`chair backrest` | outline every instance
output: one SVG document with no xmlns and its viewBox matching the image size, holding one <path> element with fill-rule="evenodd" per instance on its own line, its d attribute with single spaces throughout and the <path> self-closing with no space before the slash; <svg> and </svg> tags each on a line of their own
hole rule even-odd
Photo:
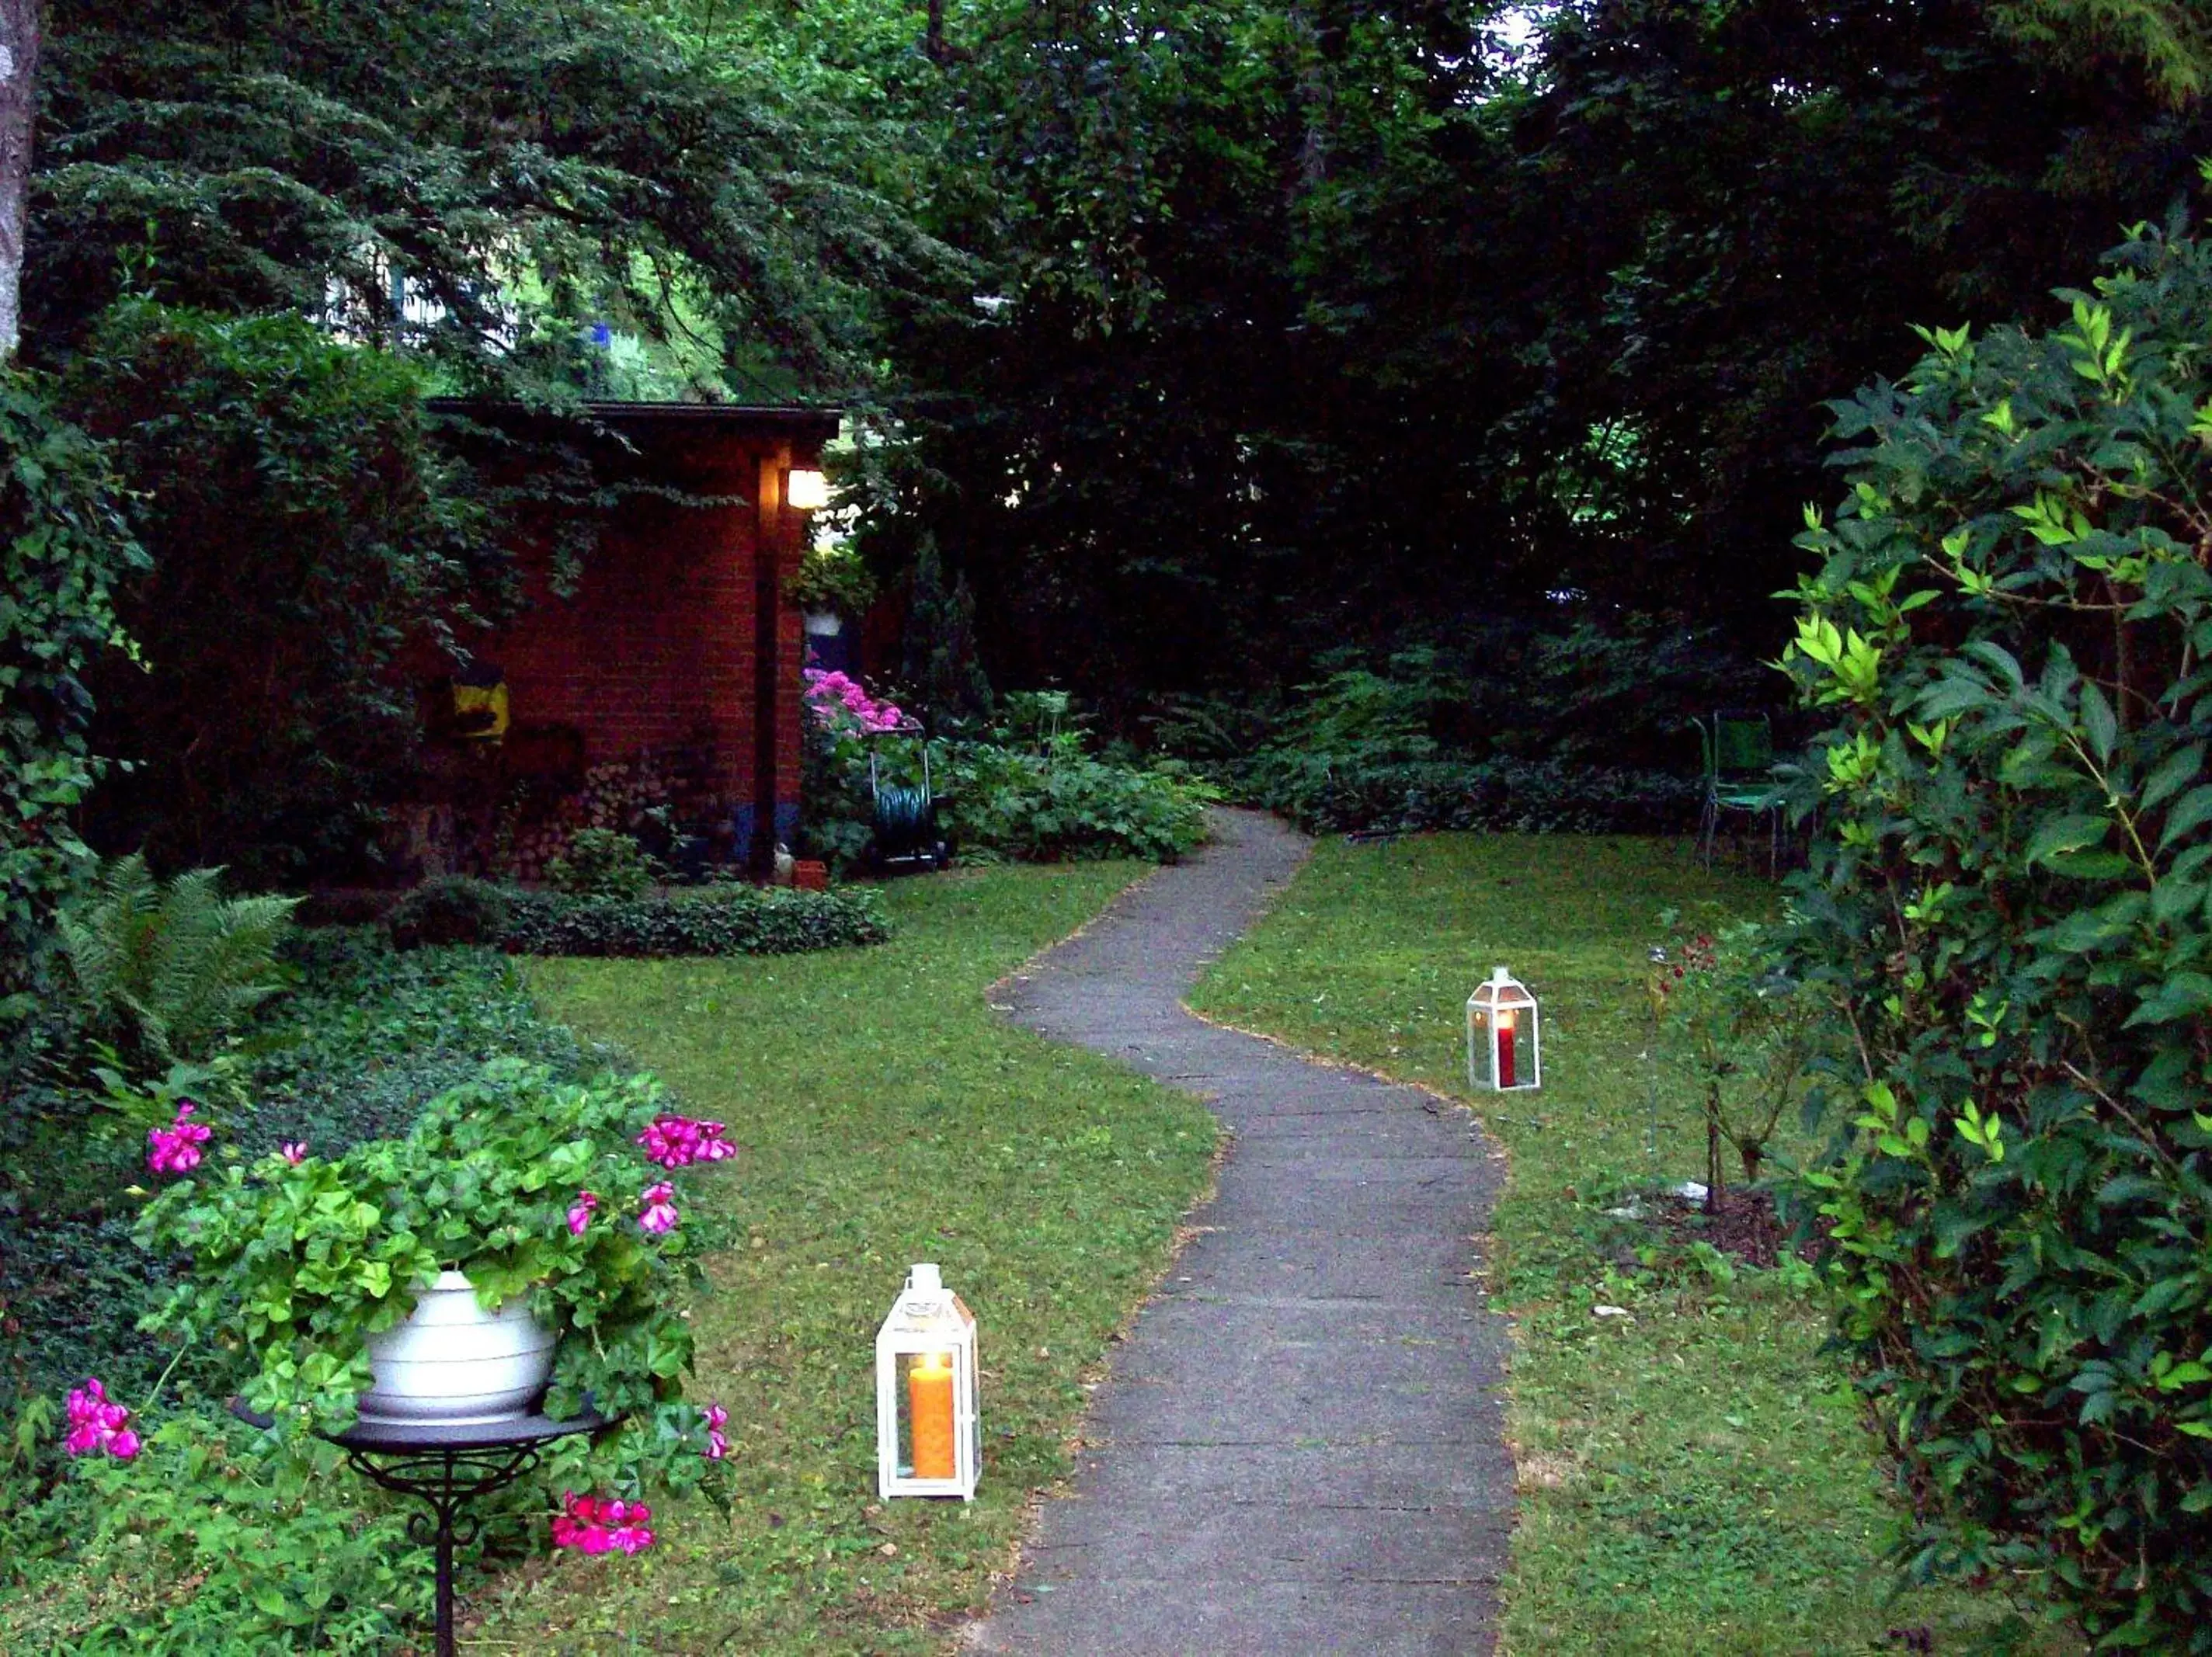
<svg viewBox="0 0 2212 1657">
<path fill-rule="evenodd" d="M 1771 723 L 1764 713 L 1723 710 L 1713 714 L 1713 733 L 1708 768 L 1720 776 L 1766 774 L 1774 763 Z"/>
</svg>

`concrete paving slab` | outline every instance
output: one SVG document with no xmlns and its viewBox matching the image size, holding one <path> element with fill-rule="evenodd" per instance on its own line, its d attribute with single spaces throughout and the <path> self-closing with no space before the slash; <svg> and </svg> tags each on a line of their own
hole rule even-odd
<svg viewBox="0 0 2212 1657">
<path fill-rule="evenodd" d="M 975 1650 L 1039 1657 L 1231 1657 L 1338 1652 L 1370 1657 L 1482 1657 L 1494 1648 L 1495 1596 L 1513 1517 L 1513 1466 L 1501 1440 L 1504 1325 L 1479 1294 L 1477 1242 L 1501 1176 L 1498 1161 L 1470 1119 L 1419 1091 L 1353 1071 L 1309 1063 L 1277 1045 L 1206 1024 L 1182 1011 L 1179 998 L 1295 874 L 1307 843 L 1279 823 L 1254 813 L 1215 812 L 1216 843 L 1133 889 L 1098 922 L 1005 985 L 994 998 L 1030 1029 L 1096 1049 L 1201 1097 L 1233 1132 L 1216 1202 L 1193 1217 L 1198 1232 L 1116 1354 L 1087 1422 L 1072 1497 L 1047 1504 L 1018 1575 L 963 1637 Z"/>
</svg>

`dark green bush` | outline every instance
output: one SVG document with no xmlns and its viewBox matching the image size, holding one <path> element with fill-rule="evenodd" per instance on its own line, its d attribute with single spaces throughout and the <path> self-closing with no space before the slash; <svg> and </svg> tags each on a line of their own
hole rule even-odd
<svg viewBox="0 0 2212 1657">
<path fill-rule="evenodd" d="M 441 945 L 470 944 L 495 945 L 506 932 L 511 911 L 507 891 L 492 883 L 467 877 L 447 876 L 427 880 L 409 892 L 386 916 L 386 925 L 394 945 L 402 950 Z"/>
<path fill-rule="evenodd" d="M 1694 828 L 1702 797 L 1699 744 L 1688 722 L 1724 706 L 1756 706 L 1763 693 L 1749 665 L 1712 638 L 1647 618 L 1632 617 L 1607 631 L 1585 624 L 1555 633 L 1495 623 L 1452 646 L 1401 649 L 1377 666 L 1352 660 L 1284 701 L 1249 705 L 1182 703 L 1158 726 L 1162 744 L 1197 759 L 1237 795 L 1284 813 L 1310 830 L 1401 832 L 1435 828 L 1675 834 Z"/>
<path fill-rule="evenodd" d="M 1704 790 L 1698 779 L 1669 773 L 1505 759 L 1362 762 L 1328 753 L 1273 748 L 1246 770 L 1245 792 L 1313 832 L 1358 831 L 1398 833 L 1445 829 L 1589 833 L 1680 833 L 1695 828 Z"/>
<path fill-rule="evenodd" d="M 1839 1145 L 1805 1186 L 1832 1230 L 1828 1271 L 1865 1397 L 1893 1448 L 1912 1516 L 1909 1562 L 1919 1574 L 2032 1572 L 2071 1605 L 2100 1648 L 2212 1654 L 2212 244 L 2139 234 L 2053 332 L 1941 333 L 1901 386 L 1877 384 L 1836 408 L 1857 469 L 1833 527 L 1814 521 L 1801 543 L 1821 556 L 1787 663 L 1808 701 L 1834 719 L 1810 751 L 1801 804 L 1822 824 L 1796 894 L 1798 968 L 1842 1010 Z"/>
<path fill-rule="evenodd" d="M 141 659 L 111 653 L 93 677 L 94 744 L 134 768 L 109 776 L 92 798 L 86 834 L 106 850 L 143 847 L 157 867 L 228 865 L 250 885 L 303 885 L 366 864 L 387 801 L 412 780 L 419 722 L 407 659 L 440 659 L 459 628 L 497 604 L 507 567 L 471 472 L 446 457 L 429 438 L 421 369 L 395 353 L 345 343 L 298 314 L 234 318 L 129 300 L 106 316 L 62 379 L 58 405 L 105 441 L 133 491 L 133 526 L 151 561 L 118 592 L 117 610 Z"/>
<path fill-rule="evenodd" d="M 514 953 L 556 956 L 712 956 L 789 953 L 881 943 L 889 937 L 889 926 L 873 892 L 849 889 L 811 892 L 731 885 L 696 889 L 670 895 L 629 898 L 579 897 L 547 891 L 518 891 L 509 895 L 510 917 L 502 946 Z"/>
<path fill-rule="evenodd" d="M 124 495 L 109 452 L 52 410 L 42 385 L 14 371 L 0 370 L 0 671 L 6 717 L 0 719 L 0 1072 L 49 987 L 56 911 L 90 871 L 91 857 L 77 835 L 76 812 L 103 768 L 90 750 L 88 675 L 118 635 L 114 589 L 146 561 L 126 527 Z"/>
<path fill-rule="evenodd" d="M 1205 837 L 1204 804 L 1212 792 L 1175 769 L 1116 764 L 1074 751 L 1027 752 L 993 744 L 957 742 L 942 745 L 935 773 L 942 789 L 939 816 L 950 839 L 964 855 L 980 852 L 1021 860 L 1046 861 L 1120 857 L 1170 861 L 1196 847 Z"/>
</svg>

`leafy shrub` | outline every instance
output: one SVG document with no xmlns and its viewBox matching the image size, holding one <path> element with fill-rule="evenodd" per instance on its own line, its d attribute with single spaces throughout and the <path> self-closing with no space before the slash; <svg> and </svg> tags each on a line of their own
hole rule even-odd
<svg viewBox="0 0 2212 1657">
<path fill-rule="evenodd" d="M 571 837 L 565 855 L 551 859 L 545 870 L 545 881 L 556 890 L 577 895 L 631 899 L 645 894 L 661 877 L 661 871 L 633 836 L 612 829 L 581 828 Z"/>
<path fill-rule="evenodd" d="M 175 1657 L 222 1657 L 239 1651 L 314 1650 L 366 1656 L 392 1650 L 429 1618 L 432 1579 L 428 1546 L 410 1538 L 404 1511 L 345 1476 L 341 1452 L 312 1440 L 275 1454 L 260 1436 L 217 1407 L 176 1411 L 147 1435 L 142 1454 L 129 1464 L 95 1455 L 79 1466 L 76 1496 L 94 1511 L 76 1571 L 61 1585 L 47 1621 L 56 1648 L 87 1655 L 155 1649 Z M 87 1583 L 131 1584 L 128 1596 L 95 1593 L 80 1605 L 69 1601 Z M 368 1502 L 366 1512 L 333 1496 L 340 1492 Z"/>
<path fill-rule="evenodd" d="M 573 1414 L 587 1392 L 608 1414 L 647 1413 L 679 1395 L 691 1341 L 676 1301 L 693 1276 L 680 1230 L 640 1227 L 637 1192 L 664 1189 L 638 1147 L 640 1134 L 660 1111 L 661 1090 L 650 1076 L 562 1083 L 544 1069 L 501 1058 L 474 1080 L 430 1102 L 404 1137 L 362 1144 L 337 1156 L 268 1155 L 249 1164 L 234 1159 L 168 1187 L 143 1213 L 136 1235 L 150 1251 L 190 1256 L 193 1272 L 149 1323 L 207 1339 L 219 1332 L 242 1340 L 258 1369 L 247 1393 L 255 1406 L 279 1415 L 305 1406 L 321 1426 L 345 1426 L 370 1375 L 365 1337 L 398 1324 L 414 1308 L 414 1290 L 447 1270 L 466 1272 L 486 1306 L 526 1296 L 532 1311 L 562 1336 L 550 1408 Z M 574 1209 L 580 1193 L 601 1193 L 611 1209 L 604 1215 Z"/>
<path fill-rule="evenodd" d="M 1219 792 L 1177 761 L 1152 765 L 1116 762 L 1091 756 L 1064 693 L 1017 693 L 1004 701 L 1005 719 L 988 740 L 927 740 L 928 767 L 940 828 L 962 856 L 1043 861 L 1121 857 L 1167 861 L 1195 847 L 1205 837 L 1204 806 Z M 842 701 L 834 695 L 811 697 L 802 796 L 807 813 L 800 843 L 841 871 L 863 859 L 875 833 L 867 736 L 879 705 L 853 685 Z M 922 781 L 922 737 L 878 736 L 874 743 L 880 780 L 887 786 L 914 788 Z"/>
<path fill-rule="evenodd" d="M 448 876 L 427 880 L 410 891 L 387 914 L 385 923 L 393 944 L 401 950 L 459 944 L 495 945 L 506 932 L 512 911 L 506 891 L 494 883 L 472 877 Z"/>
<path fill-rule="evenodd" d="M 86 832 L 97 844 L 144 847 L 165 866 L 223 863 L 258 885 L 302 884 L 362 861 L 381 822 L 380 804 L 411 777 L 419 719 L 402 660 L 410 650 L 434 653 L 449 646 L 454 627 L 501 603 L 508 568 L 471 473 L 442 455 L 429 439 L 419 371 L 403 355 L 345 343 L 301 314 L 225 317 L 133 299 L 106 315 L 62 379 L 58 404 L 111 446 L 118 471 L 133 487 L 133 529 L 152 558 L 118 592 L 117 609 L 143 660 L 111 657 L 94 677 L 95 742 L 134 768 L 110 777 L 94 796 Z"/>
<path fill-rule="evenodd" d="M 90 1031 L 115 1041 L 132 1054 L 163 1063 L 200 1054 L 281 985 L 270 969 L 297 900 L 276 896 L 222 897 L 218 868 L 186 871 L 165 883 L 155 879 L 142 854 L 133 853 L 108 864 L 94 894 L 61 913 L 60 930 L 71 976 Z"/>
<path fill-rule="evenodd" d="M 1694 827 L 1704 791 L 1698 780 L 1670 773 L 1571 765 L 1552 761 L 1382 761 L 1369 763 L 1328 753 L 1278 746 L 1266 751 L 1247 768 L 1245 792 L 1313 832 L 1358 831 L 1400 833 L 1443 829 L 1590 833 L 1675 833 Z"/>
<path fill-rule="evenodd" d="M 1613 633 L 1583 624 L 1560 634 L 1493 626 L 1452 652 L 1425 647 L 1397 652 L 1382 669 L 1346 665 L 1278 706 L 1245 708 L 1184 705 L 1162 727 L 1162 740 L 1190 747 L 1233 790 L 1316 831 L 1457 829 L 1641 833 L 1680 833 L 1695 826 L 1702 795 L 1697 743 L 1686 728 L 1690 717 L 1758 700 L 1743 663 L 1711 639 L 1634 618 Z"/>
<path fill-rule="evenodd" d="M 1759 1181 L 1770 1141 L 1788 1108 L 1801 1102 L 1823 1033 L 1827 1007 L 1785 971 L 1768 929 L 1753 922 L 1674 942 L 1655 951 L 1650 988 L 1658 1020 L 1660 1055 L 1690 1083 L 1706 1128 L 1708 1204 L 1717 1207 L 1729 1177 L 1723 1147 L 1735 1149 L 1747 1183 Z"/>
<path fill-rule="evenodd" d="M 237 1140 L 250 1154 L 299 1141 L 328 1155 L 365 1139 L 404 1135 L 428 1101 L 472 1078 L 488 1059 L 502 1055 L 522 1057 L 566 1076 L 580 1073 L 585 1062 L 571 1032 L 541 1017 L 512 963 L 491 950 L 454 947 L 395 951 L 375 928 L 319 930 L 295 937 L 283 953 L 297 977 L 294 989 L 244 1033 L 243 1104 L 232 1114 Z"/>
<path fill-rule="evenodd" d="M 966 855 L 980 851 L 1030 862 L 1121 857 L 1170 861 L 1196 847 L 1205 838 L 1205 802 L 1213 795 L 1187 773 L 1115 764 L 1077 753 L 1027 753 L 988 743 L 952 743 L 942 746 L 940 819 L 949 837 Z"/>
<path fill-rule="evenodd" d="M 145 561 L 125 524 L 121 489 L 107 451 L 52 412 L 36 382 L 12 370 L 0 369 L 0 686 L 4 686 L 7 718 L 0 720 L 0 1062 L 48 989 L 56 911 L 80 887 L 91 860 L 72 817 L 102 770 L 87 740 L 92 706 L 85 679 L 92 665 L 118 636 L 113 590 Z"/>
<path fill-rule="evenodd" d="M 788 953 L 883 943 L 890 927 L 872 893 L 850 890 L 813 892 L 723 885 L 634 899 L 583 897 L 540 891 L 516 891 L 510 895 L 510 920 L 501 945 L 512 952 L 538 955 L 600 956 L 719 956 Z"/>
<path fill-rule="evenodd" d="M 1787 663 L 1807 699 L 1834 721 L 1813 746 L 1799 804 L 1823 823 L 1796 893 L 1798 966 L 1845 1011 L 1841 1143 L 1807 1190 L 1833 1229 L 1829 1272 L 1864 1394 L 1895 1449 L 1914 1517 L 1910 1559 L 1917 1572 L 2033 1570 L 2070 1602 L 2100 1648 L 2212 1653 L 2212 785 L 2203 774 L 2212 731 L 2212 592 L 2201 505 L 2212 488 L 2212 244 L 2141 233 L 2053 332 L 1942 333 L 1899 387 L 1877 383 L 1836 410 L 1857 470 L 1833 525 L 1814 520 L 1800 543 L 1820 555 Z"/>
</svg>

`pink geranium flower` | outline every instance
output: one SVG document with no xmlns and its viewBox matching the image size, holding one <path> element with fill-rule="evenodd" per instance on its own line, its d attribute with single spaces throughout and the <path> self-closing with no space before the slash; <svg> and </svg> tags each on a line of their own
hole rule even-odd
<svg viewBox="0 0 2212 1657">
<path fill-rule="evenodd" d="M 119 1460 L 130 1460 L 138 1454 L 142 1444 L 137 1434 L 126 1426 L 131 1413 L 127 1407 L 107 1400 L 102 1382 L 95 1376 L 69 1393 L 67 1407 L 70 1429 L 65 1439 L 65 1448 L 71 1456 L 102 1450 Z"/>
<path fill-rule="evenodd" d="M 149 1149 L 147 1160 L 149 1168 L 157 1174 L 187 1173 L 198 1166 L 204 1157 L 200 1147 L 211 1138 L 211 1128 L 187 1120 L 197 1108 L 190 1101 L 179 1104 L 173 1123 L 166 1127 L 157 1127 L 149 1130 Z"/>
<path fill-rule="evenodd" d="M 710 1461 L 719 1461 L 727 1455 L 727 1442 L 723 1430 L 727 1420 L 727 1411 L 717 1405 L 708 1405 L 702 1411 L 708 1429 L 708 1445 L 703 1455 Z"/>
<path fill-rule="evenodd" d="M 725 1126 L 722 1122 L 692 1119 L 670 1114 L 659 1114 L 638 1136 L 636 1142 L 644 1148 L 647 1159 L 672 1170 L 698 1161 L 718 1162 L 735 1156 L 738 1149 L 723 1138 Z"/>
<path fill-rule="evenodd" d="M 638 1219 L 639 1228 L 648 1234 L 659 1235 L 672 1229 L 678 1223 L 678 1211 L 674 1204 L 672 1186 L 664 1181 L 648 1187 L 641 1196 L 641 1209 Z"/>
<path fill-rule="evenodd" d="M 554 1545 L 593 1555 L 616 1550 L 633 1555 L 653 1545 L 655 1537 L 649 1527 L 651 1510 L 645 1503 L 603 1499 L 563 1491 L 563 1512 L 553 1519 L 551 1527 Z"/>
<path fill-rule="evenodd" d="M 594 1193 L 586 1190 L 579 1192 L 575 1201 L 568 1211 L 567 1218 L 568 1226 L 573 1235 L 580 1236 L 587 1228 L 591 1216 L 599 1205 L 599 1200 Z"/>
<path fill-rule="evenodd" d="M 307 1147 L 305 1141 L 283 1143 L 281 1153 L 287 1162 L 296 1166 L 305 1160 L 307 1154 Z"/>
</svg>

